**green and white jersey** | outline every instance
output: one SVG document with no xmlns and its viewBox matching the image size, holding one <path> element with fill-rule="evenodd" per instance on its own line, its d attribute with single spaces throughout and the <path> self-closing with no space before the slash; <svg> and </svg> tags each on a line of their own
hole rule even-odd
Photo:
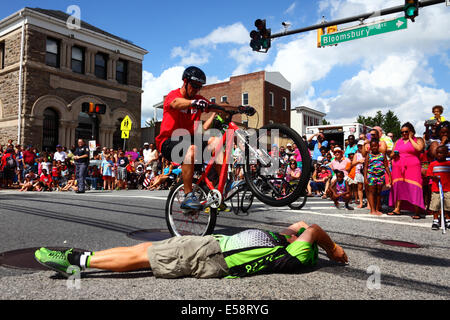
<svg viewBox="0 0 450 320">
<path fill-rule="evenodd" d="M 295 273 L 300 271 L 306 265 L 312 266 L 316 263 L 318 251 L 317 245 L 302 241 L 295 241 L 291 244 L 286 240 L 290 237 L 277 233 L 256 229 L 250 229 L 231 236 L 218 235 L 214 235 L 218 241 L 230 272 L 229 277 L 241 277 L 263 272 L 268 273 Z M 298 236 L 305 230 L 303 229 L 298 232 Z"/>
</svg>

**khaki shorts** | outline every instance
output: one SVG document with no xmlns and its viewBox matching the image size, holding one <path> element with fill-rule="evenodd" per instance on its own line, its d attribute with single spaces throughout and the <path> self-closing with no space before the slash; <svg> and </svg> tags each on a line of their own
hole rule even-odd
<svg viewBox="0 0 450 320">
<path fill-rule="evenodd" d="M 174 278 L 190 276 L 198 278 L 214 278 L 228 276 L 228 268 L 218 242 L 213 236 L 183 236 L 181 237 L 174 237 L 166 240 L 155 242 L 148 249 L 148 256 L 151 268 L 155 277 L 166 278 Z"/>
<path fill-rule="evenodd" d="M 430 211 L 440 211 L 441 209 L 440 194 L 437 192 L 433 192 L 431 197 L 430 208 L 429 206 Z M 444 192 L 444 210 L 446 211 L 450 211 L 450 192 Z"/>
</svg>

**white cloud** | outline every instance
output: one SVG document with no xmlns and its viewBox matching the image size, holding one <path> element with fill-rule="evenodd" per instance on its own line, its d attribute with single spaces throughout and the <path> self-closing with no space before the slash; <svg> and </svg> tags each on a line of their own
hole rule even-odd
<svg viewBox="0 0 450 320">
<path fill-rule="evenodd" d="M 218 44 L 230 43 L 237 44 L 243 44 L 249 42 L 249 33 L 242 23 L 238 22 L 228 26 L 222 27 L 218 27 L 205 37 L 192 40 L 188 41 L 191 48 L 195 48 L 203 46 L 214 46 Z"/>
<path fill-rule="evenodd" d="M 182 87 L 182 74 L 185 68 L 181 66 L 176 66 L 165 70 L 160 76 L 156 76 L 149 72 L 143 70 L 143 88 L 144 92 L 142 96 L 142 114 L 141 118 L 143 124 L 148 119 L 154 117 L 154 110 L 153 106 L 163 101 L 163 97 L 176 88 Z M 162 118 L 162 110 L 158 110 L 158 118 Z"/>
<path fill-rule="evenodd" d="M 285 14 L 289 14 L 293 13 L 293 10 L 294 12 L 296 6 L 296 2 L 292 3 L 284 12 Z"/>
<path fill-rule="evenodd" d="M 450 10 L 444 6 L 433 6 L 422 9 L 415 23 L 408 22 L 408 29 L 340 44 L 336 47 L 316 48 L 317 36 L 316 31 L 295 36 L 293 40 L 274 46 L 276 55 L 272 63 L 265 70 L 281 72 L 292 84 L 292 106 L 306 105 L 328 113 L 326 119 L 335 122 L 343 122 L 354 121 L 358 114 L 374 116 L 377 110 L 387 111 L 392 109 L 399 116 L 401 121 L 410 121 L 423 127 L 423 120 L 431 115 L 431 106 L 438 104 L 446 105 L 450 104 L 450 95 L 441 88 L 435 88 L 436 82 L 433 76 L 433 70 L 430 66 L 432 57 L 445 63 L 448 59 L 448 54 L 442 53 L 450 48 L 450 39 L 444 30 L 450 30 Z M 325 17 L 330 20 L 399 5 L 399 1 L 388 1 L 343 0 L 319 2 L 319 11 L 330 15 Z M 324 88 L 328 95 L 318 92 L 316 97 L 314 90 L 317 81 L 324 83 L 328 76 L 340 79 L 339 75 L 332 73 L 336 67 L 360 67 L 359 71 L 341 84 L 338 90 Z M 390 19 L 394 16 L 387 16 L 382 19 Z M 337 87 L 333 82 L 330 86 Z"/>
</svg>

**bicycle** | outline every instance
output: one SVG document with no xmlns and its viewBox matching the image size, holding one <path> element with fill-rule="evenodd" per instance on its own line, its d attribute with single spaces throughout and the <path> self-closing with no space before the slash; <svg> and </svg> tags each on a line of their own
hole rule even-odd
<svg viewBox="0 0 450 320">
<path fill-rule="evenodd" d="M 216 149 L 214 154 L 205 167 L 202 162 L 196 165 L 193 182 L 193 191 L 202 205 L 203 209 L 198 211 L 185 211 L 179 208 L 185 197 L 184 190 L 184 184 L 182 180 L 172 188 L 168 196 L 165 209 L 165 216 L 168 229 L 173 236 L 192 235 L 202 235 L 211 234 L 215 227 L 218 209 L 221 204 L 232 197 L 238 190 L 232 190 L 227 194 L 223 194 L 227 180 L 228 165 L 222 165 L 217 188 L 208 177 L 218 154 L 225 145 L 223 164 L 228 163 L 235 137 L 238 141 L 237 145 L 244 149 L 244 161 L 243 165 L 245 182 L 253 195 L 265 204 L 276 207 L 286 206 L 297 199 L 306 187 L 310 174 L 310 158 L 306 144 L 299 134 L 289 127 L 279 124 L 269 124 L 253 132 L 241 129 L 231 121 L 232 117 L 237 114 L 243 114 L 252 117 L 256 112 L 254 108 L 241 106 L 236 110 L 228 110 L 217 105 L 210 105 L 209 108 L 221 111 L 228 116 L 223 121 L 227 134 L 222 136 L 221 143 Z M 289 143 L 296 144 L 303 159 L 303 171 L 296 188 L 289 188 L 289 193 L 284 192 L 289 185 L 283 177 L 279 177 L 275 171 L 279 164 L 278 154 L 270 154 L 268 146 L 281 145 Z"/>
</svg>

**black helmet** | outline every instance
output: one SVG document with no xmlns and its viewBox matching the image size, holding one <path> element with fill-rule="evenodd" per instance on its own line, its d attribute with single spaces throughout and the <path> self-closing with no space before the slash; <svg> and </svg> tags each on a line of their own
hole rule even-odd
<svg viewBox="0 0 450 320">
<path fill-rule="evenodd" d="M 195 81 L 199 82 L 203 85 L 206 84 L 206 76 L 204 72 L 200 69 L 199 68 L 194 66 L 189 66 L 191 67 L 186 68 L 183 74 L 182 78 L 183 82 L 186 78 L 189 81 Z"/>
</svg>

